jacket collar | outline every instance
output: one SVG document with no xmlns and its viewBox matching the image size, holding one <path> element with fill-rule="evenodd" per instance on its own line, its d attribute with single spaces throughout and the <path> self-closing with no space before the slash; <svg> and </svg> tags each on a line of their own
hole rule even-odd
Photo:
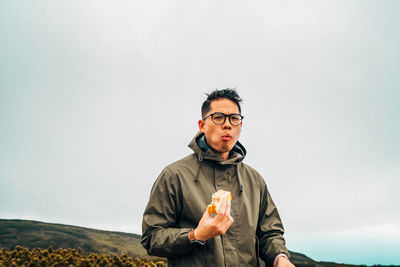
<svg viewBox="0 0 400 267">
<path fill-rule="evenodd" d="M 223 160 L 218 153 L 208 145 L 205 137 L 204 133 L 199 131 L 189 144 L 188 146 L 192 149 L 197 156 L 200 161 L 203 159 L 213 161 L 217 163 L 222 165 L 231 164 L 236 164 L 242 161 L 246 155 L 246 150 L 242 144 L 238 141 L 230 152 L 228 160 Z"/>
</svg>

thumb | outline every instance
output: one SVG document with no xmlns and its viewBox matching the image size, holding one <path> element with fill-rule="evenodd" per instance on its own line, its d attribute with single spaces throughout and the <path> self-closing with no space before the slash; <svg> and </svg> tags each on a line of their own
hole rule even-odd
<svg viewBox="0 0 400 267">
<path fill-rule="evenodd" d="M 203 218 L 205 219 L 212 218 L 212 216 L 208 211 L 207 209 L 206 209 L 202 217 Z"/>
</svg>

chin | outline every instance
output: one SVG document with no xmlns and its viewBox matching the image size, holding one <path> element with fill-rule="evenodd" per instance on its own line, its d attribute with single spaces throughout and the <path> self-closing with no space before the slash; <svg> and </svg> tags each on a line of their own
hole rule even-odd
<svg viewBox="0 0 400 267">
<path fill-rule="evenodd" d="M 232 145 L 232 147 L 227 145 L 222 145 L 221 148 L 221 152 L 230 152 L 230 151 L 233 147 Z"/>
</svg>

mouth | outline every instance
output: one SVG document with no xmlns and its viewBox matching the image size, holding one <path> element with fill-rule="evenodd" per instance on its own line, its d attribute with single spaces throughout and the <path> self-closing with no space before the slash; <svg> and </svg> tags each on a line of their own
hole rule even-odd
<svg viewBox="0 0 400 267">
<path fill-rule="evenodd" d="M 230 141 L 232 138 L 232 136 L 228 134 L 224 135 L 222 137 L 223 142 L 224 141 Z"/>
</svg>

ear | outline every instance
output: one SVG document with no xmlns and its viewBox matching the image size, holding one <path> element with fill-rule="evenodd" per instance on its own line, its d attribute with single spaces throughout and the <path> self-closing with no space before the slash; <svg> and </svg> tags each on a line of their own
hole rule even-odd
<svg viewBox="0 0 400 267">
<path fill-rule="evenodd" d="M 205 128 L 205 124 L 204 120 L 199 120 L 198 122 L 199 130 L 203 133 L 205 133 L 204 126 Z"/>
</svg>

